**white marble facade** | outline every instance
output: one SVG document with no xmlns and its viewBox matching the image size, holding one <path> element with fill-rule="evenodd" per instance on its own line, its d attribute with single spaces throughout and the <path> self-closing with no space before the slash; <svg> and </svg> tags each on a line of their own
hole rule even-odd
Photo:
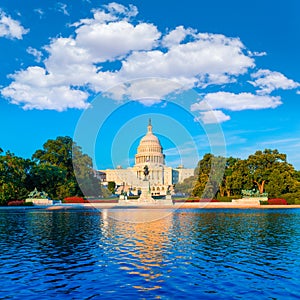
<svg viewBox="0 0 300 300">
<path fill-rule="evenodd" d="M 120 168 L 112 169 L 100 170 L 101 173 L 105 173 L 105 182 L 109 182 L 111 181 L 115 182 L 117 186 L 122 186 L 122 189 L 133 194 L 137 195 L 143 185 L 145 179 L 144 168 L 147 165 L 149 172 L 147 179 L 150 182 L 151 194 L 156 196 L 168 194 L 170 191 L 172 194 L 174 184 L 181 182 L 186 178 L 192 176 L 194 173 L 194 169 L 186 169 L 182 167 L 175 168 L 169 167 L 165 165 L 165 156 L 163 153 L 163 149 L 159 140 L 153 133 L 152 128 L 151 119 L 149 122 L 146 135 L 142 138 L 137 149 L 137 152 L 135 156 L 135 163 L 133 167 L 125 169 Z"/>
</svg>

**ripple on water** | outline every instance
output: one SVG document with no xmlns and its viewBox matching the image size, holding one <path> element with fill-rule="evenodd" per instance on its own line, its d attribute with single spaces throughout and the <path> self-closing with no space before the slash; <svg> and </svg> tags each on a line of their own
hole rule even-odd
<svg viewBox="0 0 300 300">
<path fill-rule="evenodd" d="M 110 210 L 102 211 L 81 210 L 77 211 L 35 211 L 28 210 L 0 211 L 0 278 L 3 283 L 0 288 L 0 298 L 13 298 L 32 299 L 53 297 L 75 299 L 153 299 L 157 298 L 168 299 L 180 298 L 189 299 L 216 299 L 248 298 L 252 299 L 273 298 L 297 299 L 300 279 L 300 212 L 296 210 L 275 210 L 269 211 L 247 210 L 182 210 L 166 213 L 164 218 L 152 222 L 142 223 L 119 222 L 115 217 L 117 212 L 119 218 L 123 210 L 113 211 L 110 218 Z M 139 214 L 138 210 L 127 210 L 125 214 L 126 218 L 131 218 L 130 214 Z"/>
</svg>

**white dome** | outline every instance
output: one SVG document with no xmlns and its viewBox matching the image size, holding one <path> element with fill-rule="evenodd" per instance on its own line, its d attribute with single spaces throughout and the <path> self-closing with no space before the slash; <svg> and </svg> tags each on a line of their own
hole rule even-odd
<svg viewBox="0 0 300 300">
<path fill-rule="evenodd" d="M 149 132 L 141 139 L 140 144 L 141 146 L 141 144 L 145 144 L 147 143 L 152 144 L 156 143 L 156 144 L 160 145 L 160 142 L 158 138 L 152 133 L 149 133 Z"/>
<path fill-rule="evenodd" d="M 160 142 L 158 138 L 153 134 L 152 129 L 151 120 L 149 120 L 148 129 L 147 133 L 141 140 L 137 149 L 137 153 L 135 156 L 135 164 L 138 165 L 144 164 L 142 165 L 151 164 L 163 165 L 165 164 L 163 150 Z"/>
</svg>

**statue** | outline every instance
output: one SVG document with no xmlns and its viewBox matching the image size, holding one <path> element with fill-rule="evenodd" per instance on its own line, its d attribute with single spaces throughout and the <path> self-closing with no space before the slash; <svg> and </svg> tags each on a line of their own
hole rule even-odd
<svg viewBox="0 0 300 300">
<path fill-rule="evenodd" d="M 31 199 L 48 199 L 48 194 L 43 191 L 41 192 L 38 191 L 36 187 L 32 192 L 29 193 L 28 198 Z"/>
<path fill-rule="evenodd" d="M 168 186 L 167 190 L 166 195 L 171 195 L 171 193 L 170 186 Z"/>
<path fill-rule="evenodd" d="M 148 180 L 149 170 L 148 166 L 146 164 L 144 167 L 144 177 L 145 175 L 144 181 Z"/>
</svg>

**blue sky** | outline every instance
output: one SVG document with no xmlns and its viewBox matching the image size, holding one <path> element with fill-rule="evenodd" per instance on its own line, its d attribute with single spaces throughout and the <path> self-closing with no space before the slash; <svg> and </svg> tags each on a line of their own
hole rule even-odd
<svg viewBox="0 0 300 300">
<path fill-rule="evenodd" d="M 117 2 L 84 0 L 72 1 L 26 1 L 2 0 L 0 4 L 0 147 L 23 157 L 29 157 L 49 139 L 67 135 L 73 137 L 94 160 L 97 168 L 132 165 L 132 160 L 139 138 L 145 133 L 148 119 L 152 118 L 154 131 L 162 141 L 168 164 L 175 166 L 180 162 L 191 168 L 204 153 L 209 152 L 244 158 L 258 149 L 275 148 L 288 155 L 288 161 L 300 170 L 300 124 L 299 120 L 300 96 L 299 50 L 300 46 L 300 2 L 296 0 L 279 1 L 197 0 L 175 1 L 121 1 Z"/>
</svg>

